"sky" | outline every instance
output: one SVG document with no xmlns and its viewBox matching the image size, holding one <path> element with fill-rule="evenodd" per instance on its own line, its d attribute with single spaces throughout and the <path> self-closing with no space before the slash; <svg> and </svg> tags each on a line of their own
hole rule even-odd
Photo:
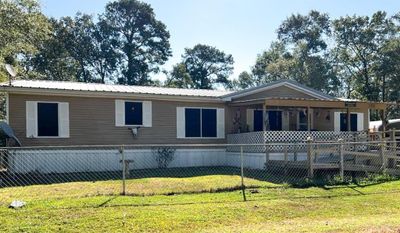
<svg viewBox="0 0 400 233">
<path fill-rule="evenodd" d="M 276 39 L 276 31 L 282 21 L 294 13 L 306 14 L 311 10 L 316 10 L 327 13 L 333 18 L 349 15 L 370 15 L 379 10 L 385 10 L 390 16 L 400 11 L 400 0 L 143 0 L 152 6 L 157 18 L 165 24 L 171 35 L 170 41 L 173 55 L 163 67 L 168 70 L 175 64 L 180 61 L 185 48 L 190 48 L 199 43 L 214 46 L 228 54 L 232 54 L 235 60 L 233 77 L 237 77 L 242 71 L 250 71 L 251 67 L 255 62 L 257 55 L 267 49 L 272 41 Z M 95 15 L 103 12 L 105 6 L 109 0 L 41 0 L 43 12 L 48 16 L 58 18 L 64 16 L 74 16 L 78 11 L 89 14 Z M 163 78 L 163 76 L 156 76 L 155 78 Z"/>
</svg>

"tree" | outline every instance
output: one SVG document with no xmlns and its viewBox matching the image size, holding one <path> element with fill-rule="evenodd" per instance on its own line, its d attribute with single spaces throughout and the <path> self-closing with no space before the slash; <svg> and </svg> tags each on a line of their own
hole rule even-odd
<svg viewBox="0 0 400 233">
<path fill-rule="evenodd" d="M 63 41 L 66 49 L 70 55 L 76 62 L 78 65 L 78 67 L 76 75 L 76 79 L 83 82 L 87 82 L 91 81 L 95 79 L 92 75 L 89 69 L 91 64 L 94 57 L 95 49 L 92 37 L 95 27 L 91 16 L 84 14 L 78 13 L 75 18 L 67 17 L 60 18 L 59 23 L 62 29 L 63 34 L 59 39 Z"/>
<path fill-rule="evenodd" d="M 74 18 L 68 17 L 64 17 L 58 20 L 51 19 L 53 27 L 53 33 L 51 37 L 40 46 L 39 53 L 30 60 L 29 65 L 31 69 L 36 71 L 36 78 L 55 80 L 72 80 L 86 82 L 98 82 L 105 83 L 106 79 L 113 80 L 113 75 L 116 71 L 117 62 L 119 61 L 119 57 L 113 48 L 119 42 L 109 37 L 112 32 L 105 26 L 100 23 L 95 24 L 91 16 L 79 13 Z"/>
<path fill-rule="evenodd" d="M 70 50 L 74 45 L 70 45 L 69 43 L 74 40 L 68 29 L 71 26 L 65 26 L 72 24 L 72 19 L 68 18 L 68 19 L 65 18 L 60 20 L 50 19 L 53 31 L 49 38 L 41 43 L 39 47 L 39 52 L 33 56 L 29 58 L 25 68 L 31 70 L 30 78 L 39 79 L 63 81 L 78 81 L 80 70 L 82 67 L 76 59 L 71 54 Z"/>
<path fill-rule="evenodd" d="M 287 65 L 290 66 L 284 69 L 289 71 L 290 79 L 293 79 L 301 83 L 327 93 L 334 94 L 337 92 L 338 79 L 334 68 L 331 63 L 329 54 L 327 49 L 328 47 L 326 40 L 331 34 L 330 19 L 328 15 L 316 11 L 312 11 L 307 15 L 293 15 L 285 20 L 280 26 L 278 30 L 278 37 L 284 45 L 289 47 L 291 51 L 290 61 L 284 63 L 283 65 Z"/>
<path fill-rule="evenodd" d="M 280 42 L 274 42 L 269 49 L 257 57 L 256 63 L 252 68 L 252 79 L 249 83 L 253 83 L 253 85 L 259 85 L 283 79 L 294 80 L 306 85 L 330 94 L 335 94 L 339 86 L 334 68 L 332 66 L 327 56 L 317 55 L 309 55 L 308 47 L 304 44 L 299 44 L 290 51 L 288 51 L 285 45 Z"/>
<path fill-rule="evenodd" d="M 186 48 L 185 52 L 182 56 L 182 62 L 174 67 L 171 77 L 170 82 L 182 83 L 188 87 L 199 89 L 210 89 L 215 88 L 215 84 L 222 84 L 228 87 L 230 86 L 230 82 L 227 77 L 232 74 L 233 68 L 233 63 L 234 63 L 232 55 L 228 54 L 228 55 L 214 47 L 206 45 L 199 44 L 191 48 Z M 186 80 L 190 77 L 190 82 Z"/>
<path fill-rule="evenodd" d="M 190 75 L 188 72 L 184 63 L 179 63 L 175 65 L 174 65 L 171 72 L 170 72 L 165 84 L 166 87 L 187 88 L 193 88 L 194 84 L 193 83 Z"/>
<path fill-rule="evenodd" d="M 382 69 L 383 67 L 379 65 L 382 58 L 380 55 L 388 41 L 397 33 L 392 21 L 387 16 L 385 12 L 377 11 L 371 18 L 367 16 L 363 17 L 359 16 L 347 16 L 333 21 L 334 28 L 333 32 L 336 44 L 333 50 L 339 65 L 344 71 L 341 73 L 347 75 L 343 78 L 348 90 L 347 97 L 359 97 L 367 99 L 365 100 L 377 101 L 381 100 L 380 87 L 382 84 L 382 80 L 377 73 L 377 69 Z"/>
<path fill-rule="evenodd" d="M 317 53 L 326 49 L 327 48 L 327 44 L 324 38 L 325 36 L 329 36 L 330 32 L 330 20 L 328 14 L 323 14 L 317 11 L 310 11 L 310 13 L 306 16 L 298 14 L 297 15 L 293 15 L 286 19 L 279 27 L 277 31 L 279 40 L 286 44 L 293 44 L 295 45 L 300 43 L 305 44 L 304 50 L 313 53 Z"/>
<path fill-rule="evenodd" d="M 100 78 L 100 83 L 105 83 L 106 78 L 110 81 L 115 81 L 118 74 L 117 67 L 121 59 L 120 55 L 114 48 L 118 47 L 119 43 L 112 35 L 113 33 L 107 25 L 104 25 L 101 21 L 95 25 L 94 30 L 91 36 L 92 42 L 94 47 L 93 56 L 90 64 L 93 70 L 93 75 Z"/>
<path fill-rule="evenodd" d="M 241 89 L 245 89 L 249 87 L 252 87 L 256 85 L 254 81 L 254 79 L 252 75 L 246 71 L 244 71 L 240 73 L 237 80 L 233 80 L 232 85 L 233 89 L 239 90 Z"/>
<path fill-rule="evenodd" d="M 48 37 L 51 27 L 46 17 L 42 14 L 38 1 L 34 0 L 12 0 L 10 1 L 0 1 L 0 63 L 4 62 L 6 58 L 10 60 L 15 60 L 14 65 L 18 66 L 19 72 L 23 72 L 22 68 L 18 64 L 27 57 L 36 53 L 38 49 L 39 44 Z M 2 66 L 0 69 L 0 81 L 5 79 L 8 76 Z"/>
<path fill-rule="evenodd" d="M 260 85 L 264 83 L 267 83 L 282 79 L 293 79 L 294 72 L 290 70 L 295 66 L 291 63 L 293 62 L 292 55 L 287 51 L 286 47 L 283 43 L 279 42 L 273 42 L 268 50 L 257 56 L 256 63 L 252 68 L 253 80 L 254 85 Z"/>
<path fill-rule="evenodd" d="M 107 4 L 105 12 L 100 18 L 100 23 L 108 28 L 112 33 L 109 38 L 119 42 L 114 48 L 121 56 L 120 69 L 124 74 L 118 79 L 118 83 L 132 85 L 143 85 L 150 84 L 149 72 L 159 72 L 159 65 L 163 65 L 171 54 L 169 39 L 170 35 L 165 26 L 162 22 L 156 19 L 153 10 L 150 5 L 136 0 L 118 0 Z"/>
</svg>

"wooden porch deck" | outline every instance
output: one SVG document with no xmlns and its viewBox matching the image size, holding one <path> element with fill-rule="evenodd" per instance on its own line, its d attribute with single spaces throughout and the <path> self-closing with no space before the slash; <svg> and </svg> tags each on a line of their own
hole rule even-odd
<svg viewBox="0 0 400 233">
<path fill-rule="evenodd" d="M 338 171 L 341 176 L 344 176 L 344 172 L 359 172 L 374 173 L 385 172 L 391 175 L 400 175 L 400 147 L 392 148 L 382 144 L 379 150 L 358 151 L 342 150 L 339 149 L 337 153 L 332 153 L 332 150 L 329 150 L 330 156 L 324 155 L 322 150 L 309 150 L 307 157 L 307 160 L 289 160 L 288 152 L 286 150 L 283 152 L 284 156 L 284 160 L 268 160 L 268 151 L 266 154 L 266 169 L 282 169 L 286 170 L 295 169 L 307 170 L 310 177 L 313 177 L 316 171 L 326 171 L 331 170 Z"/>
<path fill-rule="evenodd" d="M 314 176 L 314 172 L 319 170 L 337 170 L 342 177 L 347 171 L 376 173 L 384 171 L 392 175 L 400 175 L 400 142 L 400 131 L 396 130 L 391 131 L 370 133 L 365 131 L 355 132 L 345 132 L 323 131 L 310 132 L 298 131 L 271 131 L 253 132 L 241 134 L 228 135 L 228 144 L 253 144 L 253 146 L 243 146 L 244 153 L 252 153 L 265 154 L 266 167 L 273 169 L 300 169 L 307 170 L 310 177 Z M 228 147 L 228 151 L 239 151 L 238 147 Z M 254 144 L 262 144 L 259 146 L 254 146 Z"/>
</svg>

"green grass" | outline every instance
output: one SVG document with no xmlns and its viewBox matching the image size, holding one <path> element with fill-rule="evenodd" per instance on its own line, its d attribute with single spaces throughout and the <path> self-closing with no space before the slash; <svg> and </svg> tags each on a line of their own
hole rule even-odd
<svg viewBox="0 0 400 233">
<path fill-rule="evenodd" d="M 241 191 L 231 188 L 240 186 L 240 177 L 236 175 L 218 175 L 214 174 L 179 178 L 161 177 L 132 179 L 127 182 L 128 192 L 134 196 L 119 196 L 121 181 L 80 182 L 7 188 L 0 189 L 0 232 L 47 232 L 51 231 L 70 232 L 189 232 L 356 232 L 387 232 L 400 230 L 400 181 L 393 181 L 379 184 L 293 188 L 283 184 L 278 184 L 247 178 L 245 183 L 254 187 L 246 190 L 248 201 L 243 203 Z M 16 210 L 7 208 L 7 204 L 14 199 L 27 200 L 27 206 Z"/>
</svg>

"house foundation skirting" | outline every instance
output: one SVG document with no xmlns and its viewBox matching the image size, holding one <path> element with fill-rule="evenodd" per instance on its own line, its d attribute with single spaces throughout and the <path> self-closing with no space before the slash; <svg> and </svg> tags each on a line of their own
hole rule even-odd
<svg viewBox="0 0 400 233">
<path fill-rule="evenodd" d="M 81 150 L 77 149 L 59 150 L 33 150 L 25 149 L 23 150 L 9 150 L 8 157 L 8 172 L 22 174 L 31 173 L 47 174 L 54 173 L 95 172 L 121 171 L 122 167 L 121 159 L 121 155 L 118 150 L 114 149 L 95 150 Z M 212 167 L 221 166 L 240 167 L 241 161 L 239 152 L 228 152 L 222 148 L 213 148 L 189 149 L 178 149 L 175 151 L 174 158 L 168 166 L 169 168 L 190 167 Z M 158 167 L 152 149 L 130 149 L 124 151 L 125 159 L 130 162 L 129 169 L 133 170 L 138 169 L 150 169 Z M 263 169 L 266 161 L 266 157 L 264 153 L 243 153 L 244 161 L 244 167 L 254 169 Z M 270 153 L 270 160 L 284 160 L 284 153 Z M 306 153 L 298 153 L 297 160 L 307 160 Z M 289 152 L 288 159 L 294 160 L 294 155 Z"/>
</svg>

